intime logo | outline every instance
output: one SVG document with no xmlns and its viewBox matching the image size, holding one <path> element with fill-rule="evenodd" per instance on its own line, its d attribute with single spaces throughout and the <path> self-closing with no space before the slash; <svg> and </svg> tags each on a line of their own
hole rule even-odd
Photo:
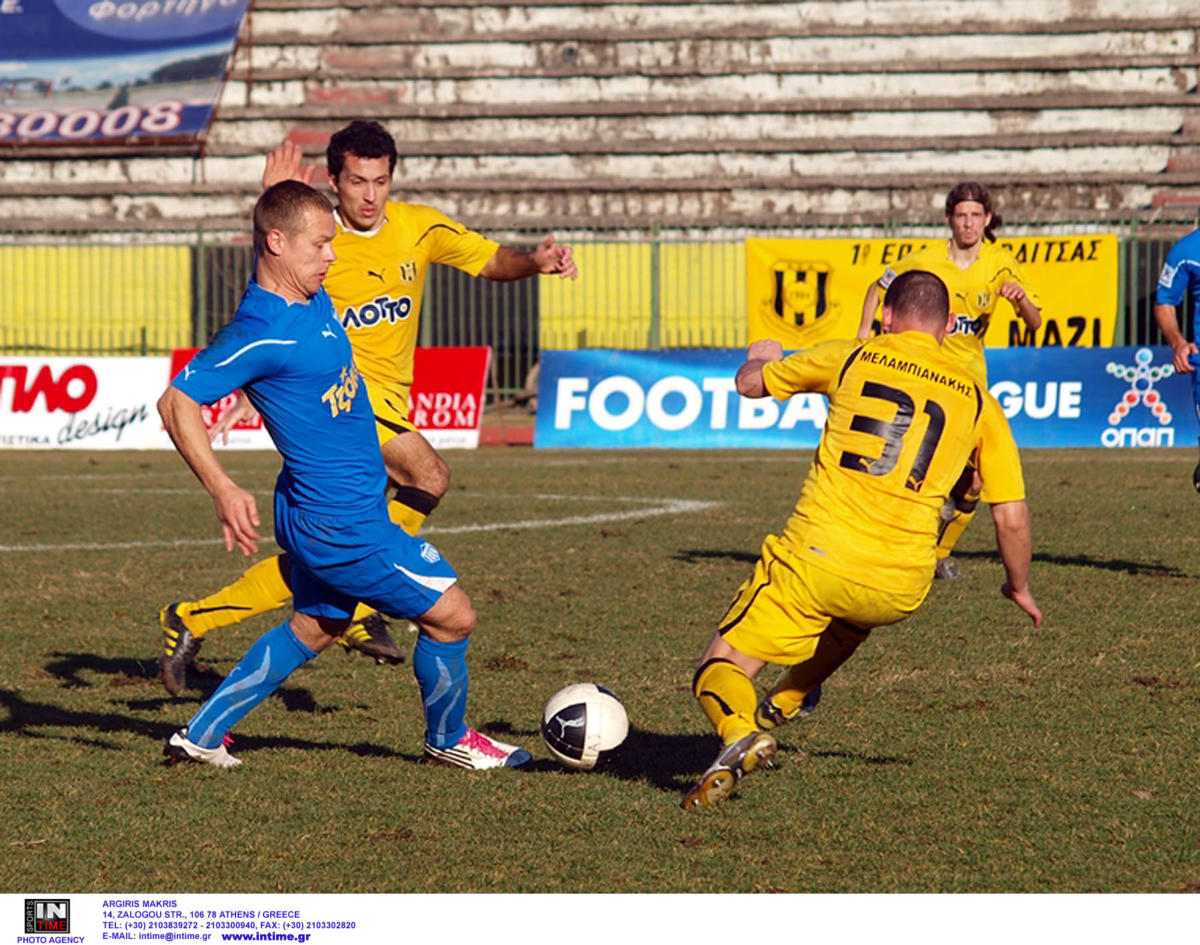
<svg viewBox="0 0 1200 945">
<path fill-rule="evenodd" d="M 56 933 L 66 933 L 70 931 L 70 900 L 26 899 L 24 913 L 24 930 L 26 934 L 51 932 Z"/>
<path fill-rule="evenodd" d="M 49 365 L 44 365 L 30 381 L 29 370 L 25 365 L 0 365 L 0 407 L 3 407 L 5 390 L 11 391 L 11 410 L 16 413 L 25 413 L 31 411 L 40 395 L 48 411 L 60 410 L 69 413 L 76 413 L 86 408 L 91 402 L 97 391 L 98 383 L 94 371 L 86 365 L 78 364 L 66 368 L 58 378 L 54 377 Z M 4 383 L 11 378 L 11 385 Z"/>
</svg>

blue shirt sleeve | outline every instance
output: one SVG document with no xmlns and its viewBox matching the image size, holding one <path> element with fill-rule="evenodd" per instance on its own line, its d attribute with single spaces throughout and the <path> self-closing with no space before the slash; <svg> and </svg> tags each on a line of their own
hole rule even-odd
<svg viewBox="0 0 1200 945">
<path fill-rule="evenodd" d="M 200 404 L 210 404 L 262 377 L 275 373 L 296 350 L 297 340 L 285 337 L 272 337 L 270 330 L 255 330 L 266 326 L 248 319 L 236 318 L 219 331 L 206 348 L 196 354 L 173 379 L 172 385 Z"/>
<path fill-rule="evenodd" d="M 1173 246 L 1164 262 L 1158 282 L 1156 294 L 1156 304 L 1177 306 L 1181 304 L 1189 289 L 1200 290 L 1200 231 L 1195 231 L 1179 241 Z"/>
</svg>

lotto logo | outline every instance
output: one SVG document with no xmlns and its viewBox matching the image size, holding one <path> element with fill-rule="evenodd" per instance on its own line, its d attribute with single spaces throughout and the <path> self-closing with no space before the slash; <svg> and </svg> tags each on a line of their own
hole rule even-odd
<svg viewBox="0 0 1200 945">
<path fill-rule="evenodd" d="M 396 299 L 386 296 L 381 296 L 358 307 L 348 306 L 341 317 L 341 323 L 347 331 L 371 327 L 382 322 L 393 324 L 408 319 L 412 311 L 413 305 L 411 297 L 405 296 Z"/>
<path fill-rule="evenodd" d="M 66 933 L 70 931 L 70 900 L 26 899 L 24 913 L 24 930 L 26 934 L 41 933 Z"/>
</svg>

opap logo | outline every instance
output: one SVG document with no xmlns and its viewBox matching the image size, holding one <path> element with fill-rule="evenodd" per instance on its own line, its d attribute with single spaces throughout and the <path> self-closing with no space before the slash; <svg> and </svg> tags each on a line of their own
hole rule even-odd
<svg viewBox="0 0 1200 945">
<path fill-rule="evenodd" d="M 1170 427 L 1173 417 L 1159 393 L 1154 387 L 1155 382 L 1174 374 L 1173 364 L 1152 366 L 1154 354 L 1149 348 L 1139 348 L 1135 353 L 1133 365 L 1124 365 L 1113 362 L 1106 363 L 1106 372 L 1129 383 L 1129 388 L 1114 407 L 1108 418 L 1110 426 L 1101 434 L 1101 442 L 1105 447 L 1128 446 L 1174 446 L 1174 430 Z M 1158 423 L 1158 427 L 1116 429 L 1138 404 L 1146 406 Z"/>
<path fill-rule="evenodd" d="M 1172 418 L 1160 396 L 1153 386 L 1155 382 L 1174 373 L 1173 365 L 1168 364 L 1155 367 L 1150 366 L 1153 359 L 1153 352 L 1145 347 L 1135 353 L 1135 364 L 1131 366 L 1109 362 L 1106 366 L 1106 372 L 1130 383 L 1130 388 L 1116 405 L 1109 417 L 1109 424 L 1117 426 L 1139 402 L 1144 403 L 1158 420 L 1161 425 L 1170 425 Z"/>
</svg>

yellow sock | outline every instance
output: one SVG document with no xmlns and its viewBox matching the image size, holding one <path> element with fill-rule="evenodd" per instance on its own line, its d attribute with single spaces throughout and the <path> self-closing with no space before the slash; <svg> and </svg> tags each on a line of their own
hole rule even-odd
<svg viewBox="0 0 1200 945">
<path fill-rule="evenodd" d="M 800 663 L 789 667 L 780 677 L 770 695 L 770 700 L 785 718 L 791 718 L 799 711 L 806 695 L 822 683 L 848 659 L 869 634 L 851 627 L 839 621 L 832 621 L 822 633 L 812 656 Z"/>
<path fill-rule="evenodd" d="M 421 512 L 402 502 L 391 500 L 388 504 L 388 513 L 391 521 L 398 525 L 409 535 L 416 536 L 421 526 L 427 517 L 427 513 Z"/>
<path fill-rule="evenodd" d="M 368 616 L 377 612 L 374 608 L 360 602 L 357 606 L 352 616 L 352 623 L 360 622 Z"/>
<path fill-rule="evenodd" d="M 972 503 L 970 510 L 966 511 L 957 508 L 943 527 L 935 552 L 936 558 L 941 559 L 948 557 L 975 515 L 976 504 Z"/>
<path fill-rule="evenodd" d="M 698 669 L 693 681 L 693 692 L 706 715 L 715 727 L 723 743 L 727 745 L 758 729 L 753 719 L 758 698 L 753 683 L 741 668 L 728 660 L 712 659 Z"/>
<path fill-rule="evenodd" d="M 969 460 L 958 480 L 952 489 L 941 512 L 940 530 L 935 555 L 940 560 L 948 557 L 973 518 L 981 496 L 977 481 L 977 456 L 973 454 Z"/>
<path fill-rule="evenodd" d="M 290 563 L 285 555 L 278 555 L 255 563 L 236 581 L 210 596 L 194 602 L 185 602 L 177 608 L 194 637 L 202 637 L 210 630 L 234 624 L 248 618 L 283 606 L 291 599 L 290 574 Z"/>
</svg>

